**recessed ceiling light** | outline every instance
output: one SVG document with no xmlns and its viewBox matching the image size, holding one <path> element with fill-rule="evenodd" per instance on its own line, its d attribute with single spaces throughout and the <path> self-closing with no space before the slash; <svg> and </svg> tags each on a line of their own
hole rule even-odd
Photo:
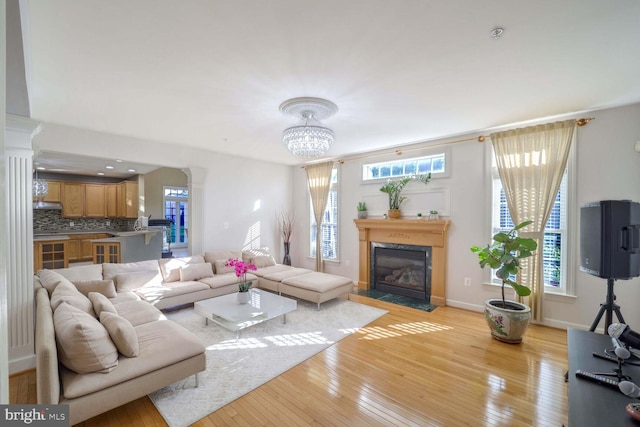
<svg viewBox="0 0 640 427">
<path fill-rule="evenodd" d="M 105 169 L 111 170 L 115 169 L 115 167 L 111 165 L 108 165 L 104 167 L 107 168 Z"/>
<path fill-rule="evenodd" d="M 128 169 L 128 172 L 133 173 L 137 172 L 136 171 L 135 169 Z"/>
<path fill-rule="evenodd" d="M 501 27 L 495 27 L 497 28 L 493 28 L 490 32 L 490 36 L 495 39 L 497 40 L 498 39 L 503 35 L 504 31 L 505 30 Z"/>
<path fill-rule="evenodd" d="M 101 176 L 105 175 L 104 172 L 98 172 L 97 175 Z"/>
<path fill-rule="evenodd" d="M 39 166 L 35 169 L 40 170 L 45 170 L 45 167 Z"/>
<path fill-rule="evenodd" d="M 117 163 L 121 163 L 124 161 L 120 159 L 117 159 L 116 161 Z"/>
</svg>

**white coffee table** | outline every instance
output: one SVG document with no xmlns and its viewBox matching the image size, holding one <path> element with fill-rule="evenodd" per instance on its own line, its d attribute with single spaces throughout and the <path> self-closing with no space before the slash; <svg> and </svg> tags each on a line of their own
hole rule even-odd
<svg viewBox="0 0 640 427">
<path fill-rule="evenodd" d="M 297 309 L 297 302 L 298 301 L 258 289 L 250 289 L 251 300 L 246 304 L 239 304 L 236 300 L 236 294 L 230 294 L 195 302 L 194 307 L 195 312 L 205 317 L 205 325 L 210 320 L 227 329 L 236 332 L 236 339 L 238 339 L 240 330 L 282 315 L 286 324 L 286 314 Z"/>
</svg>

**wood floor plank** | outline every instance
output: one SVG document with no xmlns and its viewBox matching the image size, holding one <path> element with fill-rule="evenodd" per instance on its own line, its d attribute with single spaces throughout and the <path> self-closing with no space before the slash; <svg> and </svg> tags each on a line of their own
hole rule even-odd
<svg viewBox="0 0 640 427">
<path fill-rule="evenodd" d="M 311 426 L 315 425 L 420 426 L 424 425 L 489 426 L 559 426 L 567 423 L 567 386 L 563 378 L 567 367 L 566 331 L 537 325 L 530 326 L 521 345 L 512 345 L 499 342 L 491 338 L 482 314 L 449 307 L 440 307 L 429 313 L 352 294 L 351 300 L 387 310 L 387 314 L 320 353 L 194 424 L 200 427 L 228 425 L 241 426 Z M 82 426 L 167 426 L 151 401 L 145 397 L 87 421 Z M 30 371 L 10 377 L 10 403 L 36 403 L 35 372 Z"/>
</svg>

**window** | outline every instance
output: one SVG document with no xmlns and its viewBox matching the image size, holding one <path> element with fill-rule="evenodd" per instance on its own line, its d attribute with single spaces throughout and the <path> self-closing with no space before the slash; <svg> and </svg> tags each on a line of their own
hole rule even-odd
<svg viewBox="0 0 640 427">
<path fill-rule="evenodd" d="M 568 173 L 566 169 L 562 181 L 545 228 L 543 247 L 543 265 L 545 292 L 556 293 L 567 293 L 567 254 L 569 249 L 567 224 L 568 188 Z M 492 234 L 511 229 L 514 225 L 507 206 L 506 197 L 496 168 L 494 166 L 492 179 L 493 183 L 493 211 Z M 492 274 L 492 283 L 500 283 L 499 279 Z"/>
<path fill-rule="evenodd" d="M 432 175 L 443 174 L 446 172 L 446 152 L 410 159 L 375 163 L 363 165 L 363 181 L 381 179 L 385 179 L 401 177 L 427 173 L 431 173 Z"/>
<path fill-rule="evenodd" d="M 165 243 L 173 245 L 176 247 L 183 247 L 187 245 L 188 212 L 188 189 L 177 187 L 164 187 L 164 196 L 165 218 L 171 220 L 172 224 L 166 235 Z M 163 249 L 168 249 L 168 245 Z"/>
<path fill-rule="evenodd" d="M 326 260 L 338 260 L 338 177 L 337 168 L 333 168 L 330 189 L 327 204 L 324 215 L 321 232 L 321 239 L 322 257 Z M 313 208 L 310 201 L 309 205 L 310 207 L 310 257 L 316 257 L 316 250 L 317 226 L 313 212 Z"/>
</svg>

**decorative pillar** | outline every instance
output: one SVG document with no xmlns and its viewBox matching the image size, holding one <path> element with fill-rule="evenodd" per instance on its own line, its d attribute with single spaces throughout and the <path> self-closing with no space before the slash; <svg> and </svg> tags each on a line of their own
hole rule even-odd
<svg viewBox="0 0 640 427">
<path fill-rule="evenodd" d="M 203 237 L 204 225 L 203 220 L 204 198 L 204 186 L 207 170 L 199 167 L 190 167 L 181 170 L 188 176 L 189 203 L 188 218 L 188 230 L 187 228 L 189 254 L 203 254 Z"/>
<path fill-rule="evenodd" d="M 6 282 L 8 317 L 8 353 L 10 374 L 35 367 L 33 259 L 32 158 L 33 157 L 32 138 L 40 131 L 40 123 L 25 117 L 7 115 L 5 134 L 5 208 L 3 240 L 6 256 Z"/>
</svg>

